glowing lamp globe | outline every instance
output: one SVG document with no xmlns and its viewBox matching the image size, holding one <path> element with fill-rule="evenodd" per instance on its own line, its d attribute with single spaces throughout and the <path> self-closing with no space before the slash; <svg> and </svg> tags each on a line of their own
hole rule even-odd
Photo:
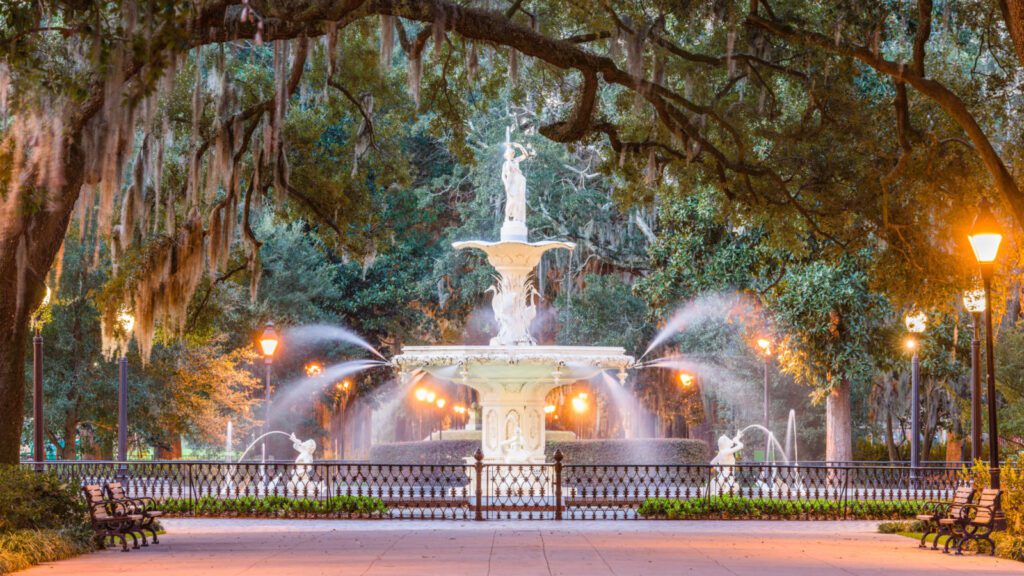
<svg viewBox="0 0 1024 576">
<path fill-rule="evenodd" d="M 577 413 L 581 413 L 587 411 L 587 403 L 585 399 L 580 397 L 574 397 L 571 402 L 573 408 Z"/>
<path fill-rule="evenodd" d="M 985 294 L 983 289 L 973 289 L 965 292 L 963 296 L 963 302 L 966 310 L 971 313 L 981 313 L 985 311 L 986 303 Z"/>
<path fill-rule="evenodd" d="M 695 378 L 692 374 L 686 373 L 679 373 L 679 380 L 682 387 L 687 388 L 691 387 L 693 385 Z"/>
<path fill-rule="evenodd" d="M 919 311 L 920 312 L 908 313 L 905 317 L 905 324 L 906 328 L 909 332 L 917 334 L 921 333 L 926 329 L 927 317 L 924 313 Z"/>
<path fill-rule="evenodd" d="M 549 404 L 544 407 L 544 413 L 547 414 L 551 414 L 555 412 L 556 408 L 553 404 Z"/>
<path fill-rule="evenodd" d="M 442 398 L 436 400 L 436 405 L 439 409 L 443 409 L 446 404 L 446 400 Z"/>
<path fill-rule="evenodd" d="M 426 401 L 427 395 L 427 390 L 423 388 L 418 388 L 415 392 L 415 398 L 419 401 Z"/>
<path fill-rule="evenodd" d="M 989 264 L 995 261 L 1003 235 L 999 224 L 991 210 L 987 200 L 983 200 L 980 205 L 978 214 L 968 233 L 968 238 L 977 261 L 982 264 Z"/>
<path fill-rule="evenodd" d="M 272 322 L 268 322 L 259 339 L 261 350 L 265 358 L 269 360 L 273 357 L 279 342 L 278 334 L 277 333 Z"/>
<path fill-rule="evenodd" d="M 120 326 L 126 335 L 130 334 L 134 328 L 135 320 L 134 316 L 125 309 L 118 312 L 117 321 Z"/>
<path fill-rule="evenodd" d="M 757 343 L 758 347 L 761 349 L 762 353 L 767 356 L 771 354 L 771 341 L 765 338 L 758 338 Z"/>
</svg>

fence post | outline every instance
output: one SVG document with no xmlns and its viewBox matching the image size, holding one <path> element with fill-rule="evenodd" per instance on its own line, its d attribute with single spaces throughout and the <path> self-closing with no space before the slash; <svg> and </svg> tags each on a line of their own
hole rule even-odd
<svg viewBox="0 0 1024 576">
<path fill-rule="evenodd" d="M 555 494 L 555 520 L 563 520 L 562 474 L 562 465 L 563 455 L 560 449 L 556 449 L 554 456 L 554 478 L 555 484 L 554 488 Z"/>
<path fill-rule="evenodd" d="M 845 520 L 849 517 L 849 493 L 850 477 L 853 472 L 853 468 L 851 467 L 844 470 L 843 477 L 844 478 L 843 485 L 843 516 Z"/>
<path fill-rule="evenodd" d="M 193 479 L 193 475 L 192 464 L 188 463 L 186 467 L 188 475 L 189 493 L 190 506 L 193 516 L 197 515 L 196 514 L 196 509 L 197 501 L 195 495 L 195 491 Z"/>
<path fill-rule="evenodd" d="M 479 521 L 483 521 L 482 496 L 482 485 L 483 461 L 484 455 L 479 447 L 474 455 L 475 463 L 475 520 Z"/>
</svg>

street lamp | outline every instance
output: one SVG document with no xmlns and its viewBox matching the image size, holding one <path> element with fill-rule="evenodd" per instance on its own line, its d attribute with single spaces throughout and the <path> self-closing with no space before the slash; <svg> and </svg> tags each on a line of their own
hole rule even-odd
<svg viewBox="0 0 1024 576">
<path fill-rule="evenodd" d="M 771 440 L 770 431 L 770 409 L 769 366 L 771 355 L 771 341 L 766 338 L 758 338 L 757 345 L 761 351 L 764 360 L 763 369 L 763 424 L 768 437 L 766 441 L 765 454 L 766 459 L 771 448 L 770 444 Z"/>
<path fill-rule="evenodd" d="M 34 334 L 33 341 L 33 420 L 34 424 L 33 433 L 33 458 L 36 464 L 36 471 L 42 471 L 42 463 L 45 459 L 43 399 L 42 360 L 42 348 L 43 340 L 41 335 L 42 315 L 45 308 L 49 303 L 51 298 L 51 289 L 47 286 L 43 300 L 33 319 Z"/>
<path fill-rule="evenodd" d="M 128 409 L 127 376 L 127 353 L 128 345 L 135 322 L 134 316 L 126 309 L 122 309 L 118 314 L 116 319 L 122 330 L 124 338 L 124 344 L 119 362 L 118 414 L 118 460 L 123 463 L 127 460 L 127 413 Z"/>
<path fill-rule="evenodd" d="M 259 339 L 260 348 L 264 357 L 265 365 L 265 376 L 264 380 L 265 388 L 265 418 L 263 428 L 264 437 L 269 431 L 270 407 L 270 390 L 271 368 L 274 355 L 279 343 L 279 336 L 272 322 L 268 321 Z M 266 439 L 264 438 L 261 445 L 261 462 L 266 463 Z"/>
<path fill-rule="evenodd" d="M 981 418 L 981 389 L 980 342 L 981 316 L 986 308 L 986 301 L 984 289 L 976 289 L 965 292 L 963 296 L 963 304 L 972 317 L 971 369 L 971 461 L 982 457 Z"/>
<path fill-rule="evenodd" d="M 340 460 L 344 460 L 345 447 L 344 444 L 346 436 L 347 411 L 347 407 L 352 389 L 352 384 L 350 380 L 345 379 L 335 384 L 340 405 L 339 413 L 341 414 L 340 437 L 338 445 L 341 449 L 336 449 L 336 455 Z"/>
<path fill-rule="evenodd" d="M 984 292 L 986 302 L 991 302 L 991 280 L 994 268 L 994 264 L 1002 238 L 1001 228 L 995 218 L 986 199 L 979 204 L 979 212 L 967 235 L 976 259 L 980 265 Z M 986 305 L 984 312 L 986 335 L 986 364 L 987 370 L 986 385 L 989 422 L 989 455 L 991 479 L 991 488 L 1000 489 L 999 449 L 996 404 L 994 350 L 991 305 Z M 1002 515 L 1000 510 L 996 515 Z"/>
<path fill-rule="evenodd" d="M 308 377 L 313 378 L 322 374 L 323 372 L 323 366 L 318 362 L 314 361 L 305 365 L 304 370 L 307 376 Z M 276 348 L 276 343 L 274 345 Z"/>
<path fill-rule="evenodd" d="M 588 410 L 588 405 L 587 401 L 588 395 L 586 392 L 580 392 L 577 396 L 573 397 L 571 401 L 572 408 L 576 412 L 577 436 L 579 440 L 582 436 L 582 414 Z"/>
<path fill-rule="evenodd" d="M 912 335 L 907 342 L 907 347 L 912 353 L 912 363 L 911 384 L 912 388 L 911 409 L 911 476 L 916 477 L 917 469 L 920 465 L 920 424 L 919 420 L 920 410 L 920 377 L 919 348 L 918 337 L 926 329 L 927 317 L 923 312 L 918 311 L 906 315 L 904 319 L 906 328 Z"/>
<path fill-rule="evenodd" d="M 691 374 L 683 372 L 678 375 L 681 387 L 685 389 L 689 389 L 693 385 L 695 381 L 695 377 Z"/>
</svg>

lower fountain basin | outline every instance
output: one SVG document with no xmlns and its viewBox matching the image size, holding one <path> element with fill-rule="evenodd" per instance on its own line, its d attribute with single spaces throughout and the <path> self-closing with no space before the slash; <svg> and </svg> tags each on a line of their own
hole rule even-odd
<svg viewBox="0 0 1024 576">
<path fill-rule="evenodd" d="M 606 370 L 614 370 L 621 384 L 625 381 L 627 371 L 635 362 L 621 347 L 555 346 L 516 345 L 512 346 L 407 346 L 391 361 L 407 379 L 418 372 L 424 372 L 438 379 L 469 386 L 478 392 L 481 421 L 481 448 L 486 462 L 500 462 L 512 464 L 535 464 L 544 462 L 546 394 L 552 389 L 579 380 L 589 379 Z"/>
</svg>

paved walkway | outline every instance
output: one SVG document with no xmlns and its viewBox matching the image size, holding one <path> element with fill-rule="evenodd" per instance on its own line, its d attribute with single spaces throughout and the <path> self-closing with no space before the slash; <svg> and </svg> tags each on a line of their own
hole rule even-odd
<svg viewBox="0 0 1024 576">
<path fill-rule="evenodd" d="M 874 522 L 637 521 L 475 522 L 176 519 L 164 521 L 168 531 L 160 545 L 128 553 L 103 551 L 74 559 L 35 567 L 21 574 L 31 576 L 130 574 L 136 576 L 207 575 L 227 576 L 352 575 L 531 576 L 557 574 L 572 576 L 611 575 L 807 576 L 848 575 L 1023 574 L 1024 564 L 985 557 L 953 557 L 917 549 L 915 541 L 899 536 L 876 534 Z"/>
</svg>

